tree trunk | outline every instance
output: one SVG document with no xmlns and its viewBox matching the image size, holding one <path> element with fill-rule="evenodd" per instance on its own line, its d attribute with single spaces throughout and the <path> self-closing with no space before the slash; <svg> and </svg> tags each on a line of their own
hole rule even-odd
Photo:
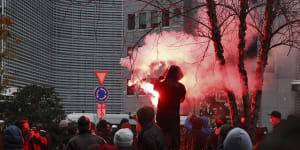
<svg viewBox="0 0 300 150">
<path fill-rule="evenodd" d="M 243 103 L 244 111 L 244 116 L 245 120 L 244 124 L 244 128 L 249 134 L 250 124 L 251 115 L 250 104 L 249 94 L 248 81 L 247 72 L 244 65 L 244 60 L 245 42 L 245 38 L 247 26 L 247 22 L 246 21 L 248 5 L 248 0 L 241 0 L 240 3 L 240 8 L 239 19 L 240 23 L 239 28 L 239 38 L 238 51 L 239 49 L 238 56 L 238 68 L 241 82 L 242 94 Z"/>
<path fill-rule="evenodd" d="M 227 76 L 227 73 L 225 67 L 225 61 L 224 54 L 223 56 L 224 50 L 221 41 L 221 36 L 220 29 L 218 25 L 218 22 L 216 12 L 216 5 L 214 0 L 207 0 L 207 13 L 209 17 L 211 26 L 211 30 L 212 42 L 213 40 L 216 55 L 216 59 L 221 68 L 222 71 L 226 80 Z M 240 125 L 240 120 L 239 113 L 236 102 L 235 96 L 233 92 L 227 89 L 226 88 L 227 97 L 230 110 L 231 120 L 232 125 L 235 127 Z"/>
<path fill-rule="evenodd" d="M 251 118 L 252 122 L 251 123 L 251 129 L 250 136 L 253 141 L 255 141 L 255 134 L 258 117 L 258 113 L 260 109 L 262 93 L 263 85 L 263 77 L 265 69 L 268 59 L 268 53 L 270 48 L 272 37 L 272 28 L 274 21 L 276 17 L 277 6 L 277 1 L 273 0 L 267 0 L 266 4 L 265 13 L 265 21 L 264 32 L 261 45 L 256 71 L 256 75 L 255 80 L 256 78 L 256 84 L 254 93 L 252 98 L 251 111 Z"/>
<path fill-rule="evenodd" d="M 229 105 L 230 111 L 231 123 L 233 127 L 239 127 L 240 125 L 240 118 L 239 111 L 237 106 L 235 97 L 234 93 L 227 89 L 226 91 L 228 99 L 228 101 L 227 99 Z"/>
</svg>

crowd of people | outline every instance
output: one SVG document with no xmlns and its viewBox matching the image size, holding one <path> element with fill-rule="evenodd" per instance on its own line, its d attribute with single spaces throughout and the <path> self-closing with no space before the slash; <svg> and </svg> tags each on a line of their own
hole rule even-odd
<svg viewBox="0 0 300 150">
<path fill-rule="evenodd" d="M 270 115 L 270 120 L 273 127 L 273 131 L 261 137 L 258 131 L 256 140 L 252 142 L 247 132 L 243 129 L 239 127 L 232 127 L 232 125 L 227 123 L 227 118 L 221 117 L 216 119 L 214 128 L 209 127 L 210 121 L 207 117 L 190 114 L 185 121 L 184 126 L 180 127 L 185 129 L 184 134 L 179 135 L 185 139 L 179 143 L 178 149 L 174 148 L 172 137 L 165 133 L 155 120 L 155 112 L 153 108 L 148 106 L 144 106 L 137 111 L 136 116 L 137 125 L 130 124 L 128 119 L 122 119 L 119 125 L 112 125 L 105 120 L 101 120 L 95 125 L 87 116 L 82 116 L 78 119 L 77 124 L 61 121 L 59 125 L 59 134 L 58 139 L 59 143 L 57 147 L 51 147 L 51 138 L 47 136 L 41 126 L 37 125 L 30 127 L 28 119 L 24 118 L 16 122 L 16 124 L 8 126 L 3 132 L 2 141 L 4 150 L 48 150 L 52 149 L 65 150 L 294 150 L 299 149 L 300 143 L 298 142 L 300 138 L 300 120 L 298 117 L 291 115 L 286 119 L 281 119 L 281 113 L 277 111 L 273 111 Z"/>
<path fill-rule="evenodd" d="M 28 119 L 24 118 L 17 121 L 15 125 L 8 126 L 3 132 L 3 146 L 5 150 L 48 150 L 52 149 L 65 150 L 298 150 L 300 147 L 300 121 L 299 117 L 291 115 L 285 120 L 281 120 L 281 113 L 277 111 L 273 111 L 270 115 L 271 122 L 274 127 L 273 131 L 269 133 L 265 130 L 258 128 L 256 136 L 256 140 L 251 139 L 247 132 L 242 127 L 235 127 L 227 123 L 227 119 L 223 117 L 217 118 L 214 127 L 210 126 L 210 121 L 208 117 L 195 115 L 191 113 L 185 121 L 184 126 L 186 132 L 182 135 L 181 131 L 179 110 L 180 110 L 180 104 L 185 100 L 186 89 L 179 81 L 183 76 L 181 69 L 177 66 L 171 66 L 166 75 L 166 76 L 153 81 L 154 89 L 158 91 L 160 95 L 156 114 L 153 107 L 145 106 L 139 109 L 136 113 L 136 126 L 134 127 L 130 124 L 128 119 L 123 119 L 118 126 L 112 125 L 105 120 L 101 120 L 96 124 L 91 122 L 89 118 L 85 116 L 81 116 L 75 124 L 62 121 L 59 125 L 59 135 L 56 137 L 59 145 L 53 148 L 51 138 L 43 129 L 41 125 L 36 125 L 30 128 Z M 184 137 L 183 142 L 180 137 Z"/>
</svg>

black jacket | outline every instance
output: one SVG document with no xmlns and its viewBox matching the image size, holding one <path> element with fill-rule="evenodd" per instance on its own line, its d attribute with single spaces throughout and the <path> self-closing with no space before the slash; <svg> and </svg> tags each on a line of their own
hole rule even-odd
<svg viewBox="0 0 300 150">
<path fill-rule="evenodd" d="M 70 139 L 70 140 L 67 145 L 67 150 L 86 150 L 91 146 L 98 144 L 105 144 L 103 140 L 99 137 L 95 135 L 93 135 L 90 133 L 83 133 L 81 134 L 80 134 Z"/>
<path fill-rule="evenodd" d="M 188 145 L 190 149 L 191 150 L 203 150 L 205 148 L 206 140 L 206 135 L 205 133 L 200 130 L 202 129 L 192 129 L 190 132 L 188 140 Z"/>
<path fill-rule="evenodd" d="M 9 150 L 22 150 L 22 147 L 24 143 L 23 138 L 21 132 L 21 131 L 18 127 L 14 125 L 11 125 L 5 129 L 3 133 L 3 139 L 4 149 Z"/>
<path fill-rule="evenodd" d="M 160 96 L 159 97 L 157 108 L 157 114 L 156 118 L 158 122 L 160 122 L 166 120 L 178 120 L 179 122 L 179 116 L 180 104 L 185 98 L 186 90 L 184 85 L 176 81 L 167 79 L 162 82 L 156 83 L 155 86 L 155 90 L 157 90 L 158 91 Z"/>
<path fill-rule="evenodd" d="M 142 127 L 142 130 L 138 137 L 138 150 L 166 150 L 166 145 L 165 140 L 163 134 L 161 130 L 155 123 L 151 122 Z"/>
</svg>

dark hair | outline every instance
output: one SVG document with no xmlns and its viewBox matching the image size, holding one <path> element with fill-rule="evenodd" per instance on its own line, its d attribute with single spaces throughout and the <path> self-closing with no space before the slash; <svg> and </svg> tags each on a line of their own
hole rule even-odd
<svg viewBox="0 0 300 150">
<path fill-rule="evenodd" d="M 130 121 L 126 118 L 123 118 L 120 122 L 120 127 L 121 127 L 123 123 L 129 122 Z"/>
<path fill-rule="evenodd" d="M 169 68 L 166 78 L 167 79 L 169 79 L 179 81 L 183 76 L 182 72 L 179 66 L 173 65 Z"/>
<path fill-rule="evenodd" d="M 21 118 L 17 121 L 15 125 L 22 130 L 23 128 L 23 124 L 25 123 L 29 123 L 29 119 L 27 118 L 23 118 L 25 117 Z"/>
<path fill-rule="evenodd" d="M 107 121 L 105 120 L 100 120 L 97 125 L 96 127 L 97 131 L 106 131 L 107 129 Z"/>
<path fill-rule="evenodd" d="M 152 107 L 148 106 L 145 106 L 141 108 L 137 111 L 138 121 L 142 126 L 143 126 L 150 122 L 152 122 L 152 121 L 154 118 L 154 109 Z"/>
<path fill-rule="evenodd" d="M 80 133 L 87 132 L 91 129 L 90 128 L 91 123 L 89 118 L 85 116 L 81 116 L 78 120 L 78 129 Z"/>
</svg>

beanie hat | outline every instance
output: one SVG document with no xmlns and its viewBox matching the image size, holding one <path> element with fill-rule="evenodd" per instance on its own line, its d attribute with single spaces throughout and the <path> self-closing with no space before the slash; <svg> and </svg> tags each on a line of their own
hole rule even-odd
<svg viewBox="0 0 300 150">
<path fill-rule="evenodd" d="M 131 130 L 127 128 L 123 129 L 121 129 L 116 132 L 114 138 L 114 144 L 118 147 L 127 147 L 132 146 L 133 140 L 133 134 Z"/>
<path fill-rule="evenodd" d="M 253 148 L 251 140 L 247 132 L 244 130 L 240 128 L 235 128 L 231 130 L 230 130 L 226 137 L 224 141 L 224 150 L 252 150 Z"/>
</svg>

